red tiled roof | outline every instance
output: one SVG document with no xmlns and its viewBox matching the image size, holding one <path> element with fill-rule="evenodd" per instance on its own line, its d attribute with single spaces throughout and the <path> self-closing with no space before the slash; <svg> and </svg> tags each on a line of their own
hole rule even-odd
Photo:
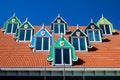
<svg viewBox="0 0 120 80">
<path fill-rule="evenodd" d="M 48 67 L 52 66 L 50 62 L 47 61 L 47 57 L 49 54 L 50 53 L 45 51 L 41 52 L 33 52 L 31 48 L 29 48 L 29 42 L 16 42 L 13 37 L 13 35 L 8 35 L 4 34 L 0 29 L 0 67 L 44 67 L 46 63 L 47 68 Z M 76 56 L 78 56 L 79 60 L 76 62 L 75 62 L 73 67 L 82 67 L 84 62 L 84 66 L 89 67 L 120 67 L 120 35 L 120 31 L 118 30 L 116 30 L 117 33 L 111 36 L 107 36 L 107 39 L 102 43 L 92 43 L 93 47 L 94 45 L 93 49 L 89 50 L 89 52 L 75 52 Z M 77 27 L 74 26 L 69 26 L 69 30 L 72 31 Z M 53 35 L 54 37 L 54 41 L 56 41 L 59 37 L 59 35 Z M 39 26 L 35 26 L 36 33 L 41 27 Z M 69 34 L 64 36 L 68 39 Z M 47 26 L 47 30 L 49 30 L 49 28 L 51 27 Z M 86 27 L 80 27 L 83 29 Z"/>
</svg>

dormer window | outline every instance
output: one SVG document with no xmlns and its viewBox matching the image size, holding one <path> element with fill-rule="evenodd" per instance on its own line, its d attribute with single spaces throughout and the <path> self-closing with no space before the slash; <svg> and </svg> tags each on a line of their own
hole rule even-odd
<svg viewBox="0 0 120 80">
<path fill-rule="evenodd" d="M 88 36 L 89 41 L 92 42 L 102 42 L 102 40 L 104 37 L 102 33 L 102 30 L 96 25 L 95 24 L 91 19 L 91 22 L 87 27 L 85 30 L 85 32 Z"/>
<path fill-rule="evenodd" d="M 35 34 L 34 35 L 32 38 L 32 43 L 31 41 L 30 47 L 34 49 L 32 50 L 37 52 L 41 51 L 49 51 L 50 49 L 50 47 L 53 43 L 53 38 L 51 34 L 47 31 L 48 30 L 44 28 L 44 24 L 41 29 Z"/>
<path fill-rule="evenodd" d="M 18 29 L 21 24 L 20 20 L 15 16 L 15 14 L 4 23 L 4 27 L 2 28 L 2 32 L 3 31 L 7 34 L 15 34 L 17 29 L 17 27 Z"/>
<path fill-rule="evenodd" d="M 93 42 L 101 42 L 100 31 L 98 30 L 87 30 L 87 33 L 90 41 Z"/>
<path fill-rule="evenodd" d="M 15 36 L 14 34 L 14 38 L 16 38 L 18 42 L 28 42 L 32 41 L 32 37 L 34 33 L 34 28 L 30 23 L 30 22 L 26 20 L 17 30 Z"/>
<path fill-rule="evenodd" d="M 8 22 L 7 27 L 6 33 L 9 34 L 15 33 L 18 26 L 18 24 L 16 23 L 12 24 L 14 23 L 9 23 Z"/>
<path fill-rule="evenodd" d="M 75 29 L 74 31 L 69 37 L 69 42 L 74 46 L 75 50 L 75 51 L 84 52 L 88 51 L 88 48 L 92 48 L 92 47 L 89 42 L 88 39 L 87 35 L 81 30 L 80 30 L 78 26 L 77 27 L 76 31 Z"/>
<path fill-rule="evenodd" d="M 108 24 L 100 24 L 99 26 L 102 30 L 104 35 L 109 35 L 110 34 L 111 36 L 112 33 L 110 27 L 110 25 Z"/>
<path fill-rule="evenodd" d="M 97 26 L 100 27 L 104 35 L 113 35 L 111 34 L 115 32 L 115 31 L 111 22 L 109 21 L 102 15 L 102 16 L 97 23 Z"/>
<path fill-rule="evenodd" d="M 50 31 L 54 34 L 60 34 L 61 33 L 66 34 L 67 31 L 68 33 L 68 28 L 67 24 L 63 19 L 62 17 L 58 16 L 51 24 L 51 30 Z"/>
<path fill-rule="evenodd" d="M 61 23 L 62 24 L 54 24 L 53 29 L 54 27 L 54 34 L 58 34 L 63 33 L 64 35 L 65 31 L 65 25 Z"/>
<path fill-rule="evenodd" d="M 68 65 L 72 65 L 73 63 L 73 61 L 77 61 L 78 59 L 75 55 L 74 51 L 74 47 L 62 36 L 51 46 L 50 50 L 50 54 L 47 59 L 48 61 L 52 61 L 52 64 L 56 66 L 59 65 L 65 65 L 63 64 Z"/>
<path fill-rule="evenodd" d="M 27 29 L 29 30 L 25 29 L 27 30 L 20 29 L 19 37 L 19 41 L 30 41 L 31 39 L 32 34 L 32 30 Z"/>
<path fill-rule="evenodd" d="M 67 65 L 71 64 L 71 57 L 70 48 L 55 48 L 55 57 L 54 64 L 57 65 L 62 65 L 67 64 L 65 65 L 69 64 Z"/>
</svg>

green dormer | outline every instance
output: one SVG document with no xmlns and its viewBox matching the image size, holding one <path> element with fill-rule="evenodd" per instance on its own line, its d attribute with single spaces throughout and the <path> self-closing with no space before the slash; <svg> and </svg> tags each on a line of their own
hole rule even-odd
<svg viewBox="0 0 120 80">
<path fill-rule="evenodd" d="M 113 32 L 114 34 L 115 30 L 114 31 L 113 26 L 111 22 L 109 21 L 102 15 L 102 16 L 97 23 L 97 26 L 101 28 L 103 32 L 104 35 L 112 35 Z"/>
<path fill-rule="evenodd" d="M 22 24 L 21 25 L 19 28 L 18 27 L 14 36 L 15 39 L 16 37 L 17 41 L 21 42 L 32 41 L 32 37 L 34 34 L 34 28 L 28 20 L 26 19 L 24 23 Z"/>
<path fill-rule="evenodd" d="M 14 34 L 15 33 L 17 28 L 19 28 L 20 24 L 21 26 L 21 21 L 19 20 L 15 14 L 11 17 L 5 22 L 3 27 L 2 30 L 4 32 L 7 34 Z"/>
<path fill-rule="evenodd" d="M 74 47 L 64 38 L 62 34 L 61 33 L 61 37 L 51 46 L 50 50 L 50 54 L 47 59 L 48 61 L 52 61 L 53 63 L 53 65 L 65 65 L 63 64 L 68 65 L 72 65 L 73 63 L 73 61 L 77 61 L 79 59 L 77 58 L 79 57 L 75 56 Z"/>
</svg>

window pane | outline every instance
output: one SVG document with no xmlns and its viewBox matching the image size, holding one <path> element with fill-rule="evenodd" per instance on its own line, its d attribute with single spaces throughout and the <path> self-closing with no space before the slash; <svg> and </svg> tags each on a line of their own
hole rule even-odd
<svg viewBox="0 0 120 80">
<path fill-rule="evenodd" d="M 96 41 L 100 41 L 99 31 L 94 31 L 95 39 Z"/>
<path fill-rule="evenodd" d="M 88 36 L 90 41 L 94 41 L 93 31 L 88 31 Z"/>
<path fill-rule="evenodd" d="M 20 30 L 19 40 L 24 40 L 25 32 L 25 30 Z"/>
<path fill-rule="evenodd" d="M 75 50 L 79 50 L 78 43 L 78 38 L 73 38 L 73 42 L 72 43 L 75 49 Z"/>
<path fill-rule="evenodd" d="M 7 29 L 7 33 L 11 33 L 12 25 L 13 24 L 8 24 Z"/>
<path fill-rule="evenodd" d="M 60 33 L 64 33 L 64 24 L 60 24 Z"/>
<path fill-rule="evenodd" d="M 17 28 L 17 25 L 19 24 L 13 24 L 13 29 L 12 33 L 15 33 Z"/>
<path fill-rule="evenodd" d="M 106 30 L 106 34 L 110 34 L 110 29 L 109 25 L 105 25 Z"/>
<path fill-rule="evenodd" d="M 80 40 L 80 50 L 86 50 L 86 47 L 85 38 L 79 38 Z"/>
<path fill-rule="evenodd" d="M 102 30 L 103 34 L 105 34 L 104 25 L 100 25 L 100 27 Z"/>
<path fill-rule="evenodd" d="M 55 52 L 55 64 L 62 64 L 61 51 L 61 49 L 57 49 L 56 47 Z"/>
<path fill-rule="evenodd" d="M 42 48 L 42 38 L 40 37 L 38 38 L 36 38 L 36 50 L 41 50 Z"/>
<path fill-rule="evenodd" d="M 69 56 L 70 52 L 69 54 L 69 49 L 63 49 L 63 62 L 66 64 L 70 64 L 70 54 Z"/>
<path fill-rule="evenodd" d="M 49 48 L 49 38 L 44 37 L 43 46 L 43 50 L 48 50 Z"/>
<path fill-rule="evenodd" d="M 54 33 L 58 33 L 58 24 L 54 24 Z"/>
<path fill-rule="evenodd" d="M 26 30 L 26 41 L 30 41 L 31 37 L 31 30 Z"/>
</svg>

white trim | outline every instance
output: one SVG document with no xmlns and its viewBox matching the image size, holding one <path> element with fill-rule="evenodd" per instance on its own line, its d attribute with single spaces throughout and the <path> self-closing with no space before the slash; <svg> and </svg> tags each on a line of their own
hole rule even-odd
<svg viewBox="0 0 120 80">
<path fill-rule="evenodd" d="M 66 32 L 65 28 L 65 24 L 64 23 L 53 23 L 53 33 L 56 34 L 61 34 L 60 31 L 61 28 L 60 25 L 63 24 L 64 29 L 64 33 L 63 34 L 67 33 Z M 55 33 L 55 29 L 54 28 L 56 24 L 58 25 L 58 33 Z"/>
<path fill-rule="evenodd" d="M 74 34 L 76 30 L 79 29 L 81 33 L 82 32 L 87 38 L 87 34 L 84 33 L 86 32 L 83 32 L 80 28 L 76 28 L 72 33 L 72 34 L 69 35 L 72 36 L 73 34 L 73 32 Z"/>
<path fill-rule="evenodd" d="M 105 67 L 107 68 L 101 67 L 77 67 L 71 66 L 67 66 L 66 69 L 66 71 L 120 71 L 120 68 L 118 67 Z M 0 70 L 3 71 L 44 71 L 45 69 L 43 66 L 41 67 L 11 67 L 5 68 L 7 67 L 1 67 Z M 63 71 L 64 67 L 62 66 L 57 66 L 59 67 L 55 66 L 50 66 L 52 67 L 46 67 L 46 71 Z"/>
<path fill-rule="evenodd" d="M 73 46 L 73 38 L 77 38 L 78 40 L 78 49 L 80 50 L 74 50 L 77 52 L 87 52 L 88 51 L 87 44 L 86 37 L 71 37 L 71 42 Z M 85 50 L 81 50 L 80 47 L 81 42 L 80 44 L 80 38 L 84 38 L 85 42 Z"/>
<path fill-rule="evenodd" d="M 16 34 L 14 33 L 13 33 L 13 29 L 15 24 L 17 24 L 17 26 L 16 31 L 19 25 L 19 23 L 15 23 L 17 22 L 13 23 L 7 23 L 6 28 L 5 34 Z M 8 24 L 12 24 L 12 27 L 10 33 L 7 33 L 8 25 Z"/>
<path fill-rule="evenodd" d="M 19 29 L 19 36 L 18 34 L 19 38 L 18 36 L 18 42 L 30 42 L 32 41 L 32 34 L 33 30 L 31 29 Z M 20 30 L 25 30 L 24 39 L 25 40 L 20 40 L 19 37 L 20 39 Z M 27 34 L 26 36 L 27 30 L 30 30 L 31 31 L 30 36 L 30 40 L 25 41 L 27 40 L 26 39 Z"/>
<path fill-rule="evenodd" d="M 61 66 L 59 65 L 64 65 L 63 58 L 63 49 L 69 49 L 69 57 L 70 63 L 68 64 L 64 64 L 67 65 L 72 65 L 72 61 L 71 56 L 72 58 L 71 53 L 71 48 L 67 47 L 69 48 L 65 48 L 55 47 L 54 51 L 54 59 L 55 58 L 55 49 L 61 49 L 61 60 L 62 58 L 61 62 L 63 63 L 59 64 L 55 64 L 55 59 L 54 60 L 53 64 L 54 62 L 54 65 L 59 66 L 57 65 Z"/>
<path fill-rule="evenodd" d="M 57 16 L 52 22 L 53 23 L 59 18 L 65 23 L 67 23 L 61 16 Z"/>
<path fill-rule="evenodd" d="M 94 41 L 90 41 L 89 36 L 88 37 L 89 41 L 92 42 L 102 42 L 101 37 L 100 39 L 101 35 L 100 34 L 100 30 L 96 29 L 92 30 L 91 29 L 87 29 L 87 36 L 89 34 L 88 31 L 93 31 L 93 36 Z M 100 41 L 96 41 L 95 38 L 95 32 L 94 31 L 98 31 L 99 35 Z"/>
<path fill-rule="evenodd" d="M 100 25 L 103 25 L 104 31 L 105 33 L 102 34 L 107 35 L 112 35 L 112 30 L 111 32 L 110 24 L 99 24 L 99 26 L 101 29 Z M 110 34 L 106 34 L 108 33 L 105 31 L 107 31 L 105 27 L 107 27 L 104 25 L 108 25 L 109 26 Z"/>
<path fill-rule="evenodd" d="M 36 52 L 45 51 L 49 51 L 50 49 L 50 37 L 45 37 L 47 36 L 41 37 L 43 36 L 38 36 L 37 38 L 36 36 L 36 40 L 38 38 L 42 38 L 41 48 L 41 50 L 36 50 L 36 46 L 36 42 L 35 40 L 35 45 L 34 49 L 35 49 L 34 51 Z M 43 44 L 44 39 L 43 38 L 48 38 L 49 43 L 48 46 L 48 50 L 43 50 L 43 46 L 44 42 Z"/>
</svg>

